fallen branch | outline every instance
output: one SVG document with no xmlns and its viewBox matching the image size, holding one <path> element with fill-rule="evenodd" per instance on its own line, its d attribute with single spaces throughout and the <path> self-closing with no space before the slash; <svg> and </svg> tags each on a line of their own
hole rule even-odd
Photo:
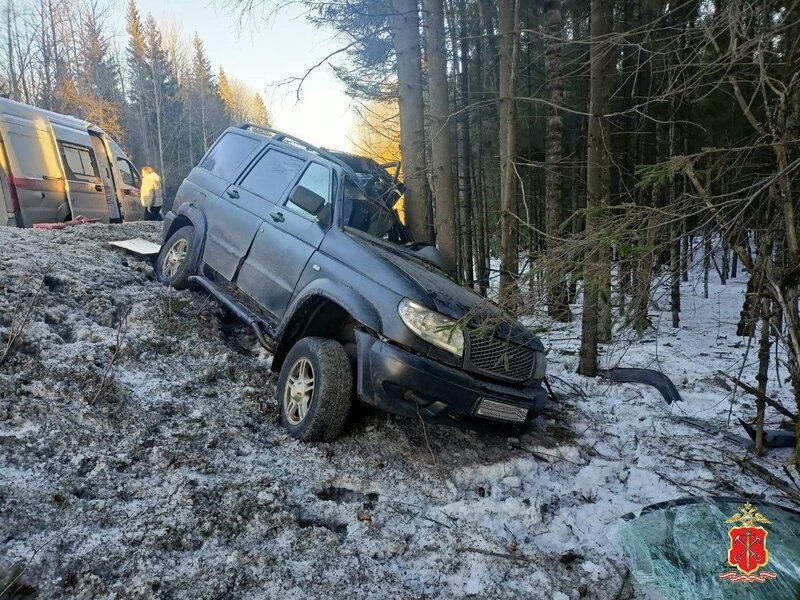
<svg viewBox="0 0 800 600">
<path fill-rule="evenodd" d="M 719 374 L 732 382 L 739 387 L 775 409 L 779 412 L 793 421 L 797 421 L 798 416 L 794 413 L 784 407 L 779 403 L 766 395 L 756 388 L 722 371 L 718 371 Z"/>
<path fill-rule="evenodd" d="M 389 502 L 389 508 L 393 510 L 399 514 L 402 514 L 410 517 L 409 521 L 414 518 L 420 518 L 449 529 L 453 528 L 447 524 L 422 514 L 420 508 L 420 512 L 415 513 L 407 509 L 397 506 L 398 503 L 393 503 Z"/>
<path fill-rule="evenodd" d="M 800 501 L 800 493 L 791 487 L 789 483 L 774 475 L 765 468 L 755 463 L 750 462 L 744 459 L 740 459 L 733 457 L 729 457 L 744 470 L 783 492 L 796 501 Z"/>
<path fill-rule="evenodd" d="M 52 264 L 46 268 L 41 281 L 36 291 L 20 324 L 15 327 L 19 307 L 21 302 L 17 301 L 9 331 L 9 337 L 5 347 L 0 357 L 0 364 L 2 364 L 9 354 L 14 344 L 24 330 L 31 316 L 36 303 L 44 286 L 46 277 L 52 266 Z"/>
<path fill-rule="evenodd" d="M 438 476 L 444 489 L 447 490 L 447 486 L 443 475 L 437 463 L 435 455 L 430 443 L 427 433 L 426 425 L 419 412 L 419 403 L 416 401 L 416 409 L 423 435 L 425 443 L 432 460 L 434 470 Z"/>
<path fill-rule="evenodd" d="M 576 395 L 583 399 L 587 399 L 585 392 L 578 386 L 562 378 L 552 374 L 548 374 L 548 378 L 551 378 L 570 388 Z"/>
<path fill-rule="evenodd" d="M 89 405 L 93 405 L 104 390 L 109 375 L 120 350 L 127 332 L 127 318 L 131 310 L 129 307 L 121 317 L 118 327 L 116 337 L 116 344 L 110 361 L 104 373 L 99 387 Z"/>
<path fill-rule="evenodd" d="M 783 468 L 784 473 L 787 475 L 794 485 L 798 490 L 800 493 L 800 485 L 798 485 L 797 481 L 794 476 L 790 471 L 788 466 L 784 464 L 782 468 Z"/>
</svg>

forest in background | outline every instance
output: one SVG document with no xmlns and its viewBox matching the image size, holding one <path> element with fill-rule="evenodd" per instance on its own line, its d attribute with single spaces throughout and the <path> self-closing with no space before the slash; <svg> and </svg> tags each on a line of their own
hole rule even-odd
<svg viewBox="0 0 800 600">
<path fill-rule="evenodd" d="M 138 166 L 150 164 L 162 175 L 168 202 L 184 178 L 224 128 L 247 120 L 268 125 L 270 120 L 262 95 L 240 80 L 227 76 L 223 68 L 214 73 L 202 39 L 195 33 L 189 38 L 177 23 L 159 23 L 151 14 L 141 15 L 134 0 L 127 4 L 124 44 L 115 43 L 115 35 L 120 24 L 110 22 L 110 5 L 102 0 L 42 0 L 38 2 L 8 0 L 1 6 L 0 51 L 0 95 L 50 110 L 83 118 L 99 126 L 117 139 Z"/>
<path fill-rule="evenodd" d="M 800 409 L 800 316 L 797 309 L 800 278 L 796 180 L 800 159 L 800 0 L 359 0 L 339 1 L 305 0 L 313 23 L 340 32 L 344 62 L 331 65 L 352 96 L 363 102 L 355 145 L 385 159 L 395 158 L 398 142 L 406 190 L 405 214 L 415 239 L 436 243 L 463 284 L 487 293 L 492 276 L 499 277 L 499 302 L 513 314 L 545 313 L 557 321 L 581 320 L 580 374 L 596 375 L 601 344 L 627 329 L 643 335 L 651 328 L 649 309 L 667 305 L 671 310 L 673 328 L 681 327 L 681 288 L 693 267 L 701 269 L 704 295 L 708 296 L 708 279 L 746 277 L 747 287 L 737 331 L 754 351 L 733 379 L 741 387 L 744 373 L 756 372 L 756 427 L 759 454 L 765 409 L 768 404 L 799 425 L 796 414 L 765 395 L 772 365 L 777 382 L 790 381 Z M 281 7 L 281 1 L 236 1 L 243 14 Z"/>
</svg>

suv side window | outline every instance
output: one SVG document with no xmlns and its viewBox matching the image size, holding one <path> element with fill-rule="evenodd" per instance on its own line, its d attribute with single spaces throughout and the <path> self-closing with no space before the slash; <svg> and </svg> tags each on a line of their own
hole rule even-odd
<svg viewBox="0 0 800 600">
<path fill-rule="evenodd" d="M 325 199 L 326 204 L 329 204 L 331 200 L 331 174 L 329 168 L 318 163 L 311 162 L 305 172 L 297 183 L 314 192 Z M 291 202 L 287 198 L 286 206 L 315 222 L 317 218 Z"/>
<path fill-rule="evenodd" d="M 259 144 L 259 141 L 249 137 L 229 132 L 224 134 L 201 163 L 200 167 L 223 179 L 230 180 L 235 176 L 244 161 Z"/>
<path fill-rule="evenodd" d="M 240 187 L 260 196 L 274 203 L 279 203 L 286 189 L 303 167 L 304 160 L 271 148 L 262 157 L 253 167 L 241 182 Z"/>
</svg>

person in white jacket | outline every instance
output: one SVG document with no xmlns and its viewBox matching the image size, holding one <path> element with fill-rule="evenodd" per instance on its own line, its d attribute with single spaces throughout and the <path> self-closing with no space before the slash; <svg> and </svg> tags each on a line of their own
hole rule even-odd
<svg viewBox="0 0 800 600">
<path fill-rule="evenodd" d="M 157 221 L 161 219 L 160 213 L 163 202 L 163 197 L 160 177 L 151 166 L 144 166 L 142 169 L 142 180 L 140 192 L 140 200 L 144 210 L 144 216 L 145 220 Z"/>
</svg>

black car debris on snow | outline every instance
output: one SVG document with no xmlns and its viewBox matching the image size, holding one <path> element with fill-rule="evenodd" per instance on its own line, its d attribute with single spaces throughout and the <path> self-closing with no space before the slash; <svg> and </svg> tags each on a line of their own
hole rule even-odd
<svg viewBox="0 0 800 600">
<path fill-rule="evenodd" d="M 415 242 L 392 209 L 404 190 L 397 177 L 371 159 L 323 150 L 277 130 L 247 124 L 227 129 L 179 187 L 173 207 L 164 218 L 163 245 L 155 269 L 160 280 L 180 289 L 193 284 L 213 295 L 225 308 L 251 327 L 261 344 L 275 354 L 271 369 L 280 372 L 277 390 L 282 424 L 298 439 L 309 441 L 334 440 L 346 423 L 354 397 L 385 411 L 471 428 L 522 429 L 541 413 L 548 399 L 542 384 L 547 366 L 542 342 L 521 324 L 503 316 L 498 307 L 474 292 L 458 285 L 447 273 L 447 266 L 433 245 Z"/>
</svg>

